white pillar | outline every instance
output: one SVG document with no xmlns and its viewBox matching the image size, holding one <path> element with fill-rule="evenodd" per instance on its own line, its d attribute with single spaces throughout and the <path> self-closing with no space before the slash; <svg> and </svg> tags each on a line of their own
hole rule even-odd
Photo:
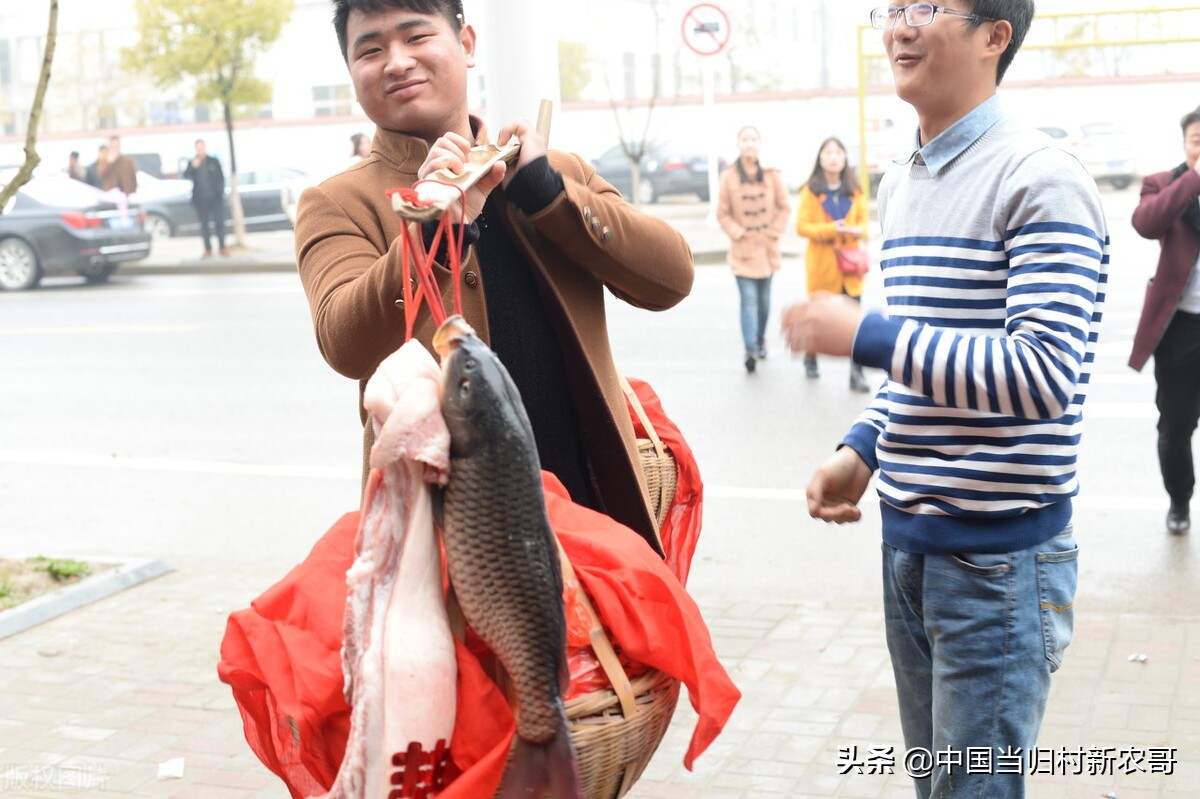
<svg viewBox="0 0 1200 799">
<path fill-rule="evenodd" d="M 520 117 L 536 122 L 540 100 L 551 99 L 556 113 L 559 109 L 558 24 L 547 4 L 540 0 L 468 0 L 464 5 L 465 20 L 476 28 L 477 40 L 476 51 L 479 94 L 472 99 L 472 109 L 482 113 L 493 136 L 506 123 Z"/>
</svg>

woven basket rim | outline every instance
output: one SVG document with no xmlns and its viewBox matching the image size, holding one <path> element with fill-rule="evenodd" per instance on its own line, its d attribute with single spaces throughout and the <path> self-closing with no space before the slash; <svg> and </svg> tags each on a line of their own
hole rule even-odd
<svg viewBox="0 0 1200 799">
<path fill-rule="evenodd" d="M 565 703 L 565 707 L 568 719 L 573 720 L 593 715 L 611 706 L 620 707 L 620 701 L 615 691 L 610 687 L 604 687 L 575 697 Z M 639 706 L 651 702 L 666 689 L 677 683 L 677 678 L 656 669 L 651 670 L 630 680 L 635 700 Z"/>
</svg>

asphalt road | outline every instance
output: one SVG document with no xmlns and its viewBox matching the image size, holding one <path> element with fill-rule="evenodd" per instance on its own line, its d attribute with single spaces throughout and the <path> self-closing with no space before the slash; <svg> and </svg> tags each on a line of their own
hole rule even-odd
<svg viewBox="0 0 1200 799">
<path fill-rule="evenodd" d="M 356 384 L 331 372 L 317 352 L 306 303 L 294 274 L 117 276 L 105 287 L 50 280 L 38 291 L 0 296 L 0 556 L 152 556 L 196 569 L 282 573 L 301 558 L 318 535 L 357 502 L 359 466 Z M 611 302 L 610 325 L 619 362 L 628 375 L 650 380 L 697 454 L 706 485 L 705 524 L 690 588 L 695 595 L 874 607 L 878 602 L 878 512 L 870 501 L 862 523 L 837 528 L 807 518 L 802 491 L 814 466 L 832 449 L 865 400 L 847 389 L 847 363 L 826 358 L 820 380 L 807 380 L 801 365 L 775 350 L 754 376 L 741 367 L 734 281 L 723 266 L 700 267 L 693 295 L 676 309 L 657 316 Z M 1107 610 L 1175 613 L 1200 606 L 1196 543 L 1164 534 L 1165 501 L 1156 462 L 1152 377 L 1124 366 L 1145 282 L 1152 269 L 1158 245 L 1138 239 L 1127 224 L 1137 191 L 1104 192 L 1113 240 L 1109 301 L 1096 375 L 1088 405 L 1076 531 L 1082 546 L 1080 603 Z M 802 263 L 789 258 L 775 286 L 774 308 L 803 296 Z M 878 282 L 869 286 L 868 303 L 880 296 Z"/>
</svg>

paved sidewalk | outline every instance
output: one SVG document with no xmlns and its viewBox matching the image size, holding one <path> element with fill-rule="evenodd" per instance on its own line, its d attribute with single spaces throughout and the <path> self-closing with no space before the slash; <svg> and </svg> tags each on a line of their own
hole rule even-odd
<svg viewBox="0 0 1200 799">
<path fill-rule="evenodd" d="M 264 569 L 229 572 L 227 564 L 195 564 L 0 642 L 0 796 L 33 799 L 79 796 L 190 799 L 286 799 L 286 790 L 256 760 L 245 743 L 228 688 L 215 680 L 215 660 L 226 617 L 281 574 Z M 672 728 L 631 797 L 638 799 L 769 799 L 777 797 L 859 797 L 906 799 L 913 795 L 900 758 L 900 734 L 891 676 L 878 610 L 819 603 L 725 602 L 701 598 L 721 658 L 745 694 L 728 727 L 690 773 L 680 765 L 696 717 L 682 697 Z M 1120 799 L 1200 796 L 1200 618 L 1083 614 L 1053 691 L 1041 741 L 1044 752 L 1112 747 L 1117 762 L 1091 775 L 1035 776 L 1030 781 L 1031 796 L 1077 798 L 1117 795 Z M 1147 773 L 1148 764 L 1121 765 L 1121 755 L 1171 749 L 1179 762 L 1171 775 Z M 896 774 L 840 773 L 881 747 L 894 747 Z M 160 767 L 182 758 L 182 778 L 160 778 Z M 1134 653 L 1147 655 L 1145 662 L 1129 661 Z"/>
</svg>

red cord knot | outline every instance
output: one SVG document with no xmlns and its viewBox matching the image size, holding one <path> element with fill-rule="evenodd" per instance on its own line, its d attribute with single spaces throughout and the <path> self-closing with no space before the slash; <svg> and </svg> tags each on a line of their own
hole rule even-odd
<svg viewBox="0 0 1200 799">
<path fill-rule="evenodd" d="M 432 200 L 425 200 L 420 198 L 416 190 L 412 188 L 391 188 L 384 191 L 387 197 L 391 198 L 394 196 L 400 196 L 401 200 L 410 205 L 420 208 L 424 208 L 433 205 Z"/>
</svg>

